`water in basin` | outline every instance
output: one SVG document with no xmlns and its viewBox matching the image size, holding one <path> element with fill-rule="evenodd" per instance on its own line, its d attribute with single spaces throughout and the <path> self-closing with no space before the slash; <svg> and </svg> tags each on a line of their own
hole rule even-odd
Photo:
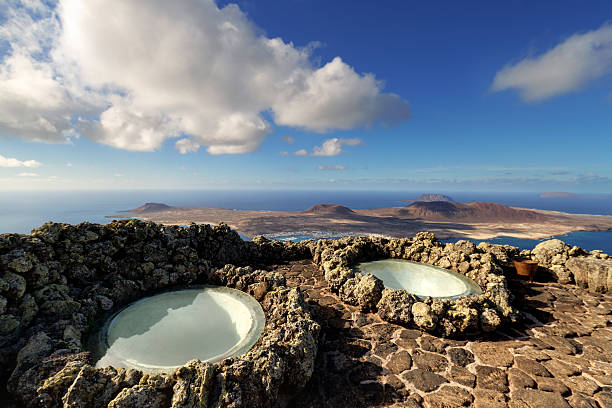
<svg viewBox="0 0 612 408">
<path fill-rule="evenodd" d="M 168 372 L 193 359 L 209 362 L 218 361 L 228 357 L 244 354 L 253 346 L 261 334 L 265 323 L 265 316 L 259 303 L 252 297 L 240 291 L 224 287 L 205 286 L 197 288 L 164 293 L 142 299 L 130 305 L 111 318 L 101 332 L 101 342 L 105 350 L 96 367 L 112 366 L 116 367 L 133 368 L 149 372 Z"/>
<path fill-rule="evenodd" d="M 389 259 L 362 263 L 358 265 L 357 269 L 364 274 L 370 273 L 382 280 L 387 289 L 402 289 L 408 292 L 421 297 L 454 298 L 471 294 L 478 294 L 483 293 L 477 283 L 465 276 L 449 270 L 430 265 L 404 260 Z"/>
</svg>

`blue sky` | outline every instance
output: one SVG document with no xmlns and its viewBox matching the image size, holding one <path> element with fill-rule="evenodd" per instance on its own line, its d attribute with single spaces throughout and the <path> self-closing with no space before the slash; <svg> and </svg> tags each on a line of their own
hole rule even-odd
<svg viewBox="0 0 612 408">
<path fill-rule="evenodd" d="M 447 191 L 451 190 L 612 192 L 612 4 L 608 1 L 581 3 L 574 1 L 445 2 L 261 1 L 217 2 L 190 0 L 170 10 L 164 1 L 133 1 L 121 10 L 109 11 L 102 1 L 88 1 L 89 13 L 79 14 L 77 0 L 11 2 L 0 8 L 3 28 L 0 32 L 0 157 L 0 188 L 6 190 L 144 188 L 213 189 L 367 189 Z M 115 26 L 91 24 L 85 14 L 107 19 L 115 12 Z"/>
</svg>

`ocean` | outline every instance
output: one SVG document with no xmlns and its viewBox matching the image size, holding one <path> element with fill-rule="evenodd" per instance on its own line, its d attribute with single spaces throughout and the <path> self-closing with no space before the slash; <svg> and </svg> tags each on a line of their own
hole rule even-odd
<svg viewBox="0 0 612 408">
<path fill-rule="evenodd" d="M 111 222 L 106 216 L 119 214 L 123 211 L 139 207 L 147 202 L 156 202 L 176 206 L 208 206 L 248 210 L 273 210 L 298 211 L 320 203 L 334 203 L 357 209 L 406 206 L 422 192 L 406 191 L 266 191 L 256 190 L 234 191 L 217 190 L 213 191 L 179 191 L 140 190 L 136 191 L 100 191 L 0 192 L 0 233 L 27 233 L 47 221 L 62 222 L 74 224 L 86 221 L 97 223 Z M 612 198 L 542 198 L 536 193 L 524 193 L 444 192 L 458 202 L 485 201 L 520 207 L 560 211 L 573 213 L 612 215 Z M 557 237 L 572 245 L 577 245 L 589 250 L 599 249 L 612 254 L 612 232 L 590 232 L 580 231 Z M 514 245 L 524 249 L 533 248 L 540 240 L 521 239 L 510 237 L 499 237 L 487 240 L 494 243 Z M 295 239 L 305 239 L 309 236 L 300 236 Z"/>
</svg>

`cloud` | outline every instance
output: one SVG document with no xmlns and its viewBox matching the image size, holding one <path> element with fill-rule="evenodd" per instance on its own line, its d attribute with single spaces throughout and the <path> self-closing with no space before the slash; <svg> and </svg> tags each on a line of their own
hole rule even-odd
<svg viewBox="0 0 612 408">
<path fill-rule="evenodd" d="M 359 75 L 338 56 L 330 62 L 321 68 L 299 76 L 300 85 L 283 90 L 279 98 L 272 106 L 276 123 L 280 125 L 301 127 L 318 132 L 325 132 L 335 129 L 352 129 L 370 125 L 377 120 L 386 124 L 395 124 L 408 119 L 409 115 L 409 105 L 396 94 L 382 94 L 383 83 L 379 81 L 371 74 Z"/>
<path fill-rule="evenodd" d="M 293 154 L 301 156 L 335 156 L 341 154 L 343 151 L 342 146 L 356 146 L 362 144 L 362 139 L 358 138 L 332 138 L 324 141 L 321 146 L 316 146 L 313 148 L 313 152 L 309 154 L 305 149 L 298 150 Z"/>
<path fill-rule="evenodd" d="M 0 155 L 0 167 L 11 168 L 19 167 L 36 168 L 41 166 L 40 162 L 33 160 L 20 161 L 20 160 L 13 158 L 8 158 Z"/>
<path fill-rule="evenodd" d="M 19 177 L 37 177 L 40 176 L 36 173 L 27 172 L 23 172 L 16 175 Z"/>
<path fill-rule="evenodd" d="M 295 140 L 292 136 L 288 135 L 281 137 L 281 141 L 285 142 L 289 144 L 295 144 Z"/>
<path fill-rule="evenodd" d="M 181 154 L 185 154 L 191 152 L 195 152 L 199 150 L 200 146 L 198 143 L 190 139 L 186 138 L 180 140 L 175 143 L 175 147 Z"/>
<path fill-rule="evenodd" d="M 346 169 L 347 168 L 343 165 L 328 165 L 326 166 L 320 165 L 316 168 L 320 171 L 342 171 Z"/>
<path fill-rule="evenodd" d="M 279 154 L 281 156 L 286 156 L 288 155 L 288 151 L 280 151 Z"/>
<path fill-rule="evenodd" d="M 320 132 L 368 126 L 378 122 L 392 124 L 408 119 L 408 103 L 395 94 L 383 93 L 383 83 L 370 74 L 360 74 L 338 57 L 320 67 L 311 62 L 312 47 L 299 48 L 279 38 L 266 38 L 238 7 L 232 4 L 220 8 L 211 0 L 184 0 L 179 2 L 143 1 L 121 2 L 110 8 L 105 0 L 59 0 L 57 4 L 30 0 L 25 3 L 9 0 L 8 6 L 1 9 L 0 43 L 8 44 L 8 50 L 0 62 L 0 136 L 18 137 L 27 140 L 63 143 L 80 136 L 120 149 L 146 151 L 158 150 L 168 139 L 181 138 L 174 146 L 183 154 L 204 145 L 210 154 L 236 154 L 255 151 L 273 126 L 261 114 L 267 111 L 276 124 Z"/>
<path fill-rule="evenodd" d="M 494 92 L 510 89 L 517 89 L 522 99 L 527 102 L 541 100 L 578 90 L 585 86 L 590 81 L 601 77 L 612 72 L 612 25 L 607 24 L 598 29 L 582 34 L 575 34 L 545 53 L 535 57 L 527 58 L 515 64 L 506 66 L 496 74 L 491 88 Z"/>
</svg>

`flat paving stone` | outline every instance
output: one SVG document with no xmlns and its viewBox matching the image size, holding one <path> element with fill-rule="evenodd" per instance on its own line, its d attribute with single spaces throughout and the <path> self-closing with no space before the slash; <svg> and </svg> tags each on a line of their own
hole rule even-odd
<svg viewBox="0 0 612 408">
<path fill-rule="evenodd" d="M 505 392 L 509 391 L 508 384 L 508 380 L 505 371 L 497 367 L 485 366 L 477 366 L 475 367 L 477 381 L 476 383 L 477 388 L 482 388 L 496 391 Z"/>
<path fill-rule="evenodd" d="M 571 394 L 570 389 L 558 379 L 549 377 L 536 377 L 535 380 L 537 384 L 537 388 L 541 390 L 546 391 L 557 392 L 564 396 L 567 396 Z"/>
<path fill-rule="evenodd" d="M 577 367 L 570 364 L 564 362 L 558 359 L 552 359 L 543 363 L 547 370 L 556 377 L 564 377 L 578 375 L 582 372 Z"/>
<path fill-rule="evenodd" d="M 395 374 L 399 374 L 406 370 L 410 369 L 412 365 L 412 359 L 409 353 L 405 350 L 401 350 L 396 353 L 391 355 L 388 362 L 386 366 L 391 372 Z"/>
<path fill-rule="evenodd" d="M 465 366 L 474 362 L 474 355 L 470 351 L 463 348 L 451 348 L 447 350 L 447 355 L 449 356 L 451 363 L 456 365 L 465 367 Z"/>
<path fill-rule="evenodd" d="M 505 394 L 501 392 L 497 391 L 477 388 L 473 391 L 474 399 L 474 408 L 503 408 L 507 407 L 507 399 Z"/>
<path fill-rule="evenodd" d="M 496 344 L 493 342 L 474 342 L 472 345 L 472 350 L 474 354 L 483 364 L 498 367 L 508 367 L 512 366 L 514 359 L 513 355 L 508 349 Z"/>
<path fill-rule="evenodd" d="M 533 378 L 528 375 L 519 369 L 512 367 L 508 372 L 508 377 L 509 385 L 511 390 L 515 390 L 527 388 L 536 388 L 536 383 Z"/>
<path fill-rule="evenodd" d="M 476 376 L 469 371 L 469 370 L 464 367 L 458 366 L 451 366 L 447 374 L 449 380 L 453 381 L 459 384 L 467 387 L 474 388 L 476 379 Z"/>
<path fill-rule="evenodd" d="M 599 408 L 599 404 L 592 398 L 589 397 L 582 394 L 574 394 L 567 398 L 568 403 L 570 404 L 572 408 Z"/>
<path fill-rule="evenodd" d="M 411 371 L 406 372 L 401 376 L 409 382 L 416 388 L 419 390 L 427 392 L 432 391 L 437 388 L 442 384 L 448 382 L 447 379 L 433 372 L 417 368 Z"/>
<path fill-rule="evenodd" d="M 421 369 L 435 372 L 444 371 L 448 365 L 447 359 L 443 355 L 418 350 L 414 350 L 412 357 L 413 361 L 416 366 Z"/>
<path fill-rule="evenodd" d="M 571 408 L 565 399 L 558 393 L 529 389 L 518 390 L 512 393 L 510 398 L 511 406 L 519 407 L 520 401 L 530 408 Z"/>
<path fill-rule="evenodd" d="M 602 407 L 609 408 L 607 407 L 612 407 L 612 389 L 608 390 L 605 390 L 597 393 L 594 397 L 599 403 Z"/>
<path fill-rule="evenodd" d="M 596 383 L 589 379 L 583 376 L 573 376 L 575 377 L 562 378 L 561 380 L 565 385 L 571 389 L 573 393 L 581 393 L 592 396 L 601 389 Z"/>
<path fill-rule="evenodd" d="M 429 394 L 424 397 L 425 404 L 429 407 L 434 408 L 442 408 L 471 406 L 474 397 L 469 392 L 462 388 L 451 386 L 443 386 L 438 391 Z"/>
<path fill-rule="evenodd" d="M 532 376 L 549 377 L 551 376 L 550 372 L 541 364 L 535 360 L 522 356 L 516 356 L 515 359 L 516 367 L 520 369 L 524 372 Z"/>
<path fill-rule="evenodd" d="M 572 285 L 549 283 L 528 284 L 522 281 L 508 280 L 511 288 L 526 319 L 501 331 L 488 334 L 482 338 L 444 339 L 431 334 L 385 322 L 376 313 L 364 313 L 358 307 L 344 304 L 329 289 L 320 269 L 307 260 L 279 266 L 277 272 L 284 274 L 288 285 L 300 288 L 322 328 L 318 353 L 312 377 L 305 389 L 286 405 L 294 408 L 445 407 L 468 406 L 494 408 L 506 406 L 514 408 L 546 407 L 601 408 L 612 407 L 612 317 L 612 294 L 592 294 Z M 528 320 L 528 316 L 535 316 L 539 321 Z"/>
</svg>

